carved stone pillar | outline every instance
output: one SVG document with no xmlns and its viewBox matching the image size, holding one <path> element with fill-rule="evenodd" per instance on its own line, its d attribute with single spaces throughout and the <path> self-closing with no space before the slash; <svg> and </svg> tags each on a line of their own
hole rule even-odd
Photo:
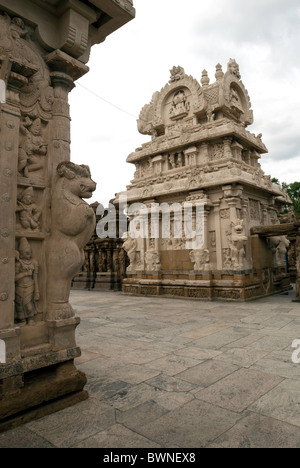
<svg viewBox="0 0 300 468">
<path fill-rule="evenodd" d="M 237 206 L 239 202 L 238 198 L 234 197 L 230 198 L 227 198 L 226 200 L 229 206 L 230 210 L 230 217 L 231 221 L 236 221 L 237 219 Z"/>
<path fill-rule="evenodd" d="M 88 167 L 70 163 L 70 121 L 68 95 L 76 80 L 88 71 L 87 63 L 91 45 L 103 41 L 106 36 L 134 17 L 134 9 L 131 0 L 123 0 L 122 4 L 109 0 L 91 0 L 87 2 L 79 0 L 47 0 L 41 1 L 21 0 L 0 0 L 0 262 L 0 341 L 5 343 L 5 362 L 0 361 L 0 431 L 70 405 L 88 397 L 84 387 L 87 377 L 74 366 L 74 359 L 81 354 L 75 339 L 75 329 L 79 322 L 69 303 L 70 286 L 72 278 L 81 267 L 84 260 L 83 248 L 94 231 L 95 217 L 93 210 L 83 199 L 91 196 L 96 186 L 91 179 Z"/>
</svg>

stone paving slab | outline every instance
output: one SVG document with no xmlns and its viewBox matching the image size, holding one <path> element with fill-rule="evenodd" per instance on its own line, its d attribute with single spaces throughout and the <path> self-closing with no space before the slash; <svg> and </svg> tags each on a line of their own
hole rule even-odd
<svg viewBox="0 0 300 468">
<path fill-rule="evenodd" d="M 267 417 L 253 413 L 250 414 L 237 423 L 234 427 L 216 439 L 214 443 L 209 445 L 209 448 L 295 448 L 300 448 L 300 429 L 280 421 L 271 417 Z"/>
<path fill-rule="evenodd" d="M 203 390 L 202 390 L 195 394 L 196 398 L 200 399 L 213 404 L 239 413 L 245 410 L 252 403 L 278 385 L 283 380 L 279 376 L 274 376 L 250 369 L 241 368 Z"/>
<path fill-rule="evenodd" d="M 277 419 L 294 425 L 300 427 L 300 387 L 299 382 L 291 379 L 286 379 L 274 389 L 263 396 L 251 405 L 250 409 L 256 412 L 267 416 L 271 416 Z"/>
<path fill-rule="evenodd" d="M 81 322 L 76 331 L 77 342 L 83 353 L 75 362 L 76 366 L 86 374 L 88 381 L 85 388 L 89 393 L 88 399 L 74 406 L 0 434 L 0 448 L 12 447 L 52 448 L 56 447 L 85 448 L 212 448 L 231 447 L 248 448 L 299 447 L 300 433 L 300 365 L 292 362 L 292 341 L 300 338 L 300 305 L 292 302 L 294 292 L 245 303 L 227 303 L 185 300 L 157 297 L 141 297 L 127 296 L 118 292 L 82 291 L 72 290 L 71 301 Z"/>
<path fill-rule="evenodd" d="M 135 428 L 135 431 L 150 439 L 155 441 L 163 447 L 174 444 L 180 447 L 191 448 L 201 448 L 235 425 L 240 418 L 238 414 L 196 399 L 181 407 L 162 416 L 153 423 L 143 424 L 142 420 Z"/>
</svg>

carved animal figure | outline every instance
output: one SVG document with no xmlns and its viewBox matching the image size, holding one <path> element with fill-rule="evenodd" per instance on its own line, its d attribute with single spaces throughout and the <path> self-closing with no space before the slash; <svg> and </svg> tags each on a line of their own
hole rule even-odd
<svg viewBox="0 0 300 468">
<path fill-rule="evenodd" d="M 127 253 L 129 260 L 130 263 L 128 267 L 127 266 L 127 271 L 134 271 L 136 268 L 136 257 L 137 243 L 136 239 L 130 237 L 129 233 L 126 232 L 123 237 L 125 239 L 123 244 L 123 248 Z"/>
<path fill-rule="evenodd" d="M 244 260 L 246 255 L 245 248 L 247 241 L 247 237 L 245 234 L 244 220 L 239 220 L 239 219 L 235 222 L 231 223 L 232 232 L 231 241 L 231 256 L 234 269 L 235 268 L 244 268 Z"/>
<path fill-rule="evenodd" d="M 84 247 L 94 233 L 96 221 L 94 210 L 82 198 L 90 198 L 97 185 L 91 178 L 89 167 L 84 165 L 79 165 L 69 162 L 61 162 L 57 168 L 57 178 L 53 191 L 51 213 L 52 211 L 52 233 L 50 238 L 47 242 L 47 261 L 48 283 L 47 290 L 49 319 L 57 319 L 68 318 L 74 315 L 72 308 L 69 303 L 70 288 L 72 279 L 80 270 L 85 260 Z"/>
</svg>

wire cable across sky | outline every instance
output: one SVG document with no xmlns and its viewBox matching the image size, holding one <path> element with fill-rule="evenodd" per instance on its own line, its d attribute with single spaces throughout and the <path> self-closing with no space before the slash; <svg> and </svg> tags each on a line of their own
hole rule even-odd
<svg viewBox="0 0 300 468">
<path fill-rule="evenodd" d="M 77 83 L 77 85 L 81 86 L 82 88 L 91 94 L 95 96 L 99 99 L 110 105 L 120 111 L 126 114 L 135 119 L 137 119 L 138 118 L 134 115 L 128 112 L 116 105 L 111 102 L 100 96 L 96 93 L 83 85 L 81 83 Z"/>
</svg>

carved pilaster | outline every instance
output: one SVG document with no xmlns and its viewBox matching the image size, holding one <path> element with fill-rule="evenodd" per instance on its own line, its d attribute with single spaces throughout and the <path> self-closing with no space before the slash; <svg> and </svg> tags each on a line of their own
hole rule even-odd
<svg viewBox="0 0 300 468">
<path fill-rule="evenodd" d="M 222 258 L 222 237 L 221 233 L 220 212 L 220 200 L 218 200 L 213 202 L 214 210 L 215 231 L 216 235 L 216 248 L 217 264 L 217 268 L 218 270 L 222 270 L 223 265 Z"/>
<path fill-rule="evenodd" d="M 17 201 L 17 172 L 19 129 L 20 119 L 21 115 L 17 105 L 12 105 L 12 99 L 9 104 L 2 104 L 0 110 L 0 123 L 1 127 L 0 150 L 1 155 L 0 162 L 0 209 L 1 213 L 0 224 L 0 276 L 1 280 L 0 293 L 0 329 L 4 329 L 13 327 L 14 321 L 14 297 L 15 257 L 15 216 L 11 215 L 15 212 Z"/>
</svg>

